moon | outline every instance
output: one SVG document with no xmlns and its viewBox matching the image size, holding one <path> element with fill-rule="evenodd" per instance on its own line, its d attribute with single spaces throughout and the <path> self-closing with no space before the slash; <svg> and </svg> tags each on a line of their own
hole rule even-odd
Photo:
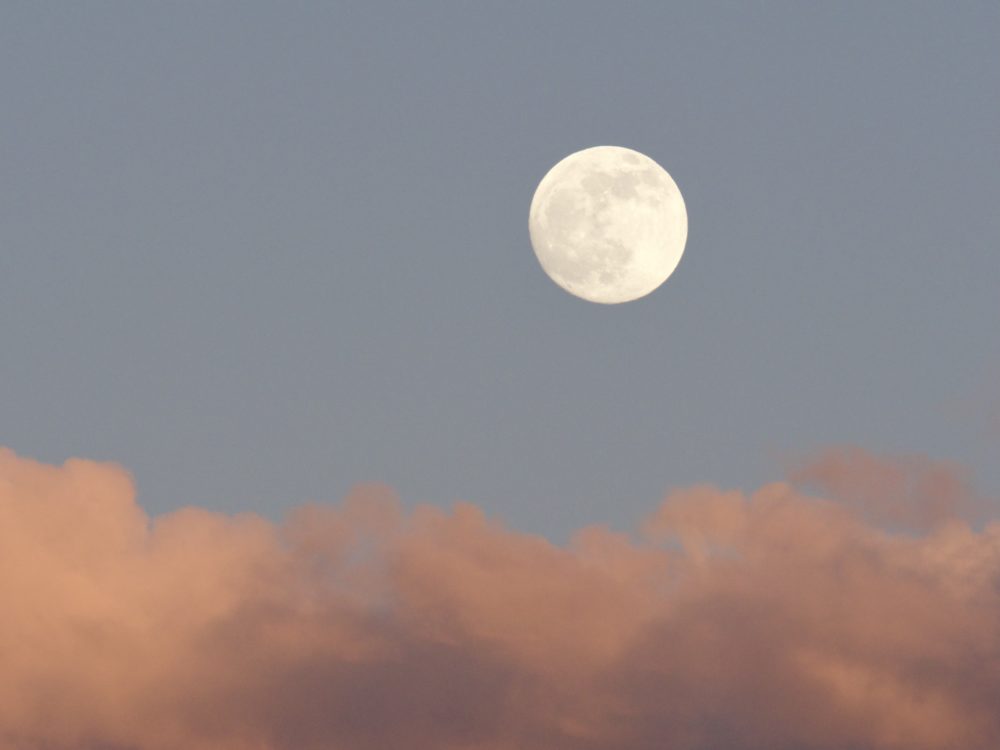
<svg viewBox="0 0 1000 750">
<path fill-rule="evenodd" d="M 688 232 L 686 206 L 677 185 L 667 171 L 649 157 L 631 149 L 614 146 L 598 146 L 573 153 L 555 164 L 539 183 L 532 200 L 529 213 L 530 242 L 543 269 L 554 282 L 569 293 L 594 303 L 613 304 L 635 300 L 655 290 L 673 273 L 683 254 Z"/>
</svg>

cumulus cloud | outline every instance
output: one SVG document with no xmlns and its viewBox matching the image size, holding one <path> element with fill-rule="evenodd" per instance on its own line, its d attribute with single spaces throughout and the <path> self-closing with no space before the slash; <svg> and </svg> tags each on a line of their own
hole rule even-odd
<svg viewBox="0 0 1000 750">
<path fill-rule="evenodd" d="M 950 467 L 910 460 L 886 461 L 858 451 L 829 453 L 793 477 L 746 494 L 705 486 L 674 492 L 629 536 L 598 527 L 582 529 L 566 547 L 507 529 L 472 505 L 404 511 L 387 487 L 360 487 L 337 506 L 303 506 L 278 525 L 253 515 L 227 516 L 193 508 L 150 519 L 135 502 L 131 478 L 117 466 L 77 460 L 49 467 L 0 450 L 0 748 L 7 750 L 202 750 L 368 749 L 452 750 L 800 750 L 889 748 L 995 750 L 1000 740 L 1000 523 L 971 527 L 956 514 L 971 497 L 967 482 Z M 816 498 L 797 488 L 797 481 L 817 488 Z"/>
</svg>

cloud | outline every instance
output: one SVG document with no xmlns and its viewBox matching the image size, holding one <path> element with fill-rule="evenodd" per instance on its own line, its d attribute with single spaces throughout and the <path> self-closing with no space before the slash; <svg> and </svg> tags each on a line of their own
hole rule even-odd
<svg viewBox="0 0 1000 750">
<path fill-rule="evenodd" d="M 951 462 L 936 461 L 920 456 L 899 457 L 892 461 L 886 461 L 856 447 L 843 446 L 828 449 L 792 473 L 792 480 L 817 487 L 826 494 L 858 510 L 873 522 L 925 532 L 937 524 L 960 515 L 971 514 L 982 501 L 976 497 L 963 469 Z"/>
<path fill-rule="evenodd" d="M 77 460 L 49 467 L 0 450 L 0 748 L 7 750 L 203 750 L 279 750 L 407 748 L 414 750 L 650 750 L 995 749 L 1000 734 L 1000 523 L 973 528 L 952 513 L 970 499 L 968 485 L 946 466 L 880 459 L 858 451 L 827 454 L 796 477 L 821 488 L 814 498 L 787 482 L 770 484 L 749 495 L 703 486 L 674 492 L 632 536 L 597 527 L 582 529 L 566 547 L 507 529 L 472 505 L 404 511 L 388 487 L 359 487 L 338 506 L 303 506 L 278 525 L 253 515 L 226 516 L 191 507 L 151 520 L 135 502 L 131 478 L 117 466 Z M 905 522 L 919 528 L 903 535 L 884 528 Z"/>
</svg>

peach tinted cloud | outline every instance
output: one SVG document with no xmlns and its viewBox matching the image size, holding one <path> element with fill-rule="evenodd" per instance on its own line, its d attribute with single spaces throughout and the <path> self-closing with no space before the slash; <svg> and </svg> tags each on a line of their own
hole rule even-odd
<svg viewBox="0 0 1000 750">
<path fill-rule="evenodd" d="M 773 483 L 749 495 L 705 486 L 673 492 L 631 536 L 596 527 L 582 529 L 566 547 L 508 529 L 469 504 L 445 511 L 426 505 L 405 513 L 388 487 L 359 487 L 338 506 L 303 506 L 278 525 L 253 515 L 227 516 L 191 507 L 151 520 L 136 503 L 130 477 L 117 466 L 78 460 L 51 467 L 0 450 L 0 747 L 4 750 L 318 749 L 627 750 L 996 749 L 1000 735 L 1000 523 L 971 527 L 954 514 L 972 497 L 962 477 L 946 466 L 880 459 L 862 452 L 823 456 L 801 476 L 827 497 L 810 497 L 788 482 Z"/>
<path fill-rule="evenodd" d="M 962 468 L 952 462 L 936 461 L 920 456 L 908 456 L 886 461 L 856 447 L 842 446 L 828 449 L 792 472 L 792 480 L 816 487 L 825 494 L 853 507 L 873 522 L 912 530 L 925 531 L 939 523 L 958 516 L 967 516 L 976 512 L 984 501 L 976 496 Z"/>
</svg>

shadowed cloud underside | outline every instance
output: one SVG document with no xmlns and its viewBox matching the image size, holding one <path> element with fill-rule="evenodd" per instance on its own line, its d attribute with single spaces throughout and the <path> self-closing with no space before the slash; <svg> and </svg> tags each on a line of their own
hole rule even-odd
<svg viewBox="0 0 1000 750">
<path fill-rule="evenodd" d="M 0 748 L 97 749 L 379 748 L 508 750 L 888 748 L 989 750 L 1000 741 L 1000 523 L 971 526 L 959 516 L 978 501 L 957 469 L 923 459 L 883 459 L 856 449 L 838 449 L 750 495 L 704 486 L 675 491 L 632 536 L 597 527 L 581 529 L 565 547 L 506 528 L 467 503 L 446 512 L 426 505 L 405 513 L 389 488 L 360 486 L 338 506 L 305 506 L 278 525 L 254 515 L 225 516 L 192 507 L 152 519 L 137 505 L 129 475 L 117 466 L 75 459 L 53 467 L 0 451 Z"/>
</svg>

